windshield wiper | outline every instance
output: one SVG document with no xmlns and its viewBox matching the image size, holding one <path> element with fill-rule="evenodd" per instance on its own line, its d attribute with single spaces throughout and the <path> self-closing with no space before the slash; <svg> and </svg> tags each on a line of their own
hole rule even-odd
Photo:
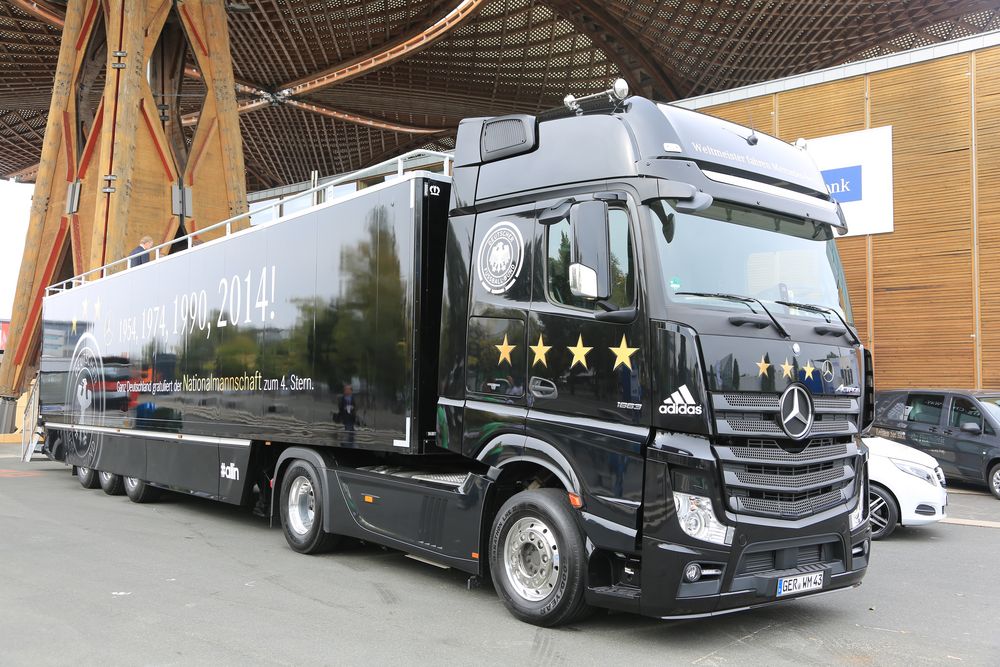
<svg viewBox="0 0 1000 667">
<path fill-rule="evenodd" d="M 760 300 L 750 297 L 725 293 L 691 292 L 681 291 L 683 292 L 675 292 L 676 295 L 685 295 L 705 297 L 723 299 L 736 301 L 744 303 L 756 303 L 770 319 L 776 329 L 782 337 L 788 339 L 790 336 L 768 309 L 763 304 Z"/>
<path fill-rule="evenodd" d="M 837 310 L 814 304 L 804 303 L 800 303 L 780 300 L 774 302 L 785 306 L 818 313 L 823 314 L 831 314 L 837 317 L 854 340 L 857 345 L 862 345 L 861 340 L 844 318 Z"/>
</svg>

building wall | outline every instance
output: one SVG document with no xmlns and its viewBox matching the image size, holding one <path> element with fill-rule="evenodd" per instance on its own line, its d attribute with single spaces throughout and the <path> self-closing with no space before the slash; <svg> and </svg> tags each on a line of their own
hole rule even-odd
<svg viewBox="0 0 1000 667">
<path fill-rule="evenodd" d="M 708 113 L 773 133 L 788 141 L 889 125 L 893 128 L 894 232 L 837 240 L 848 279 L 855 320 L 863 339 L 874 351 L 877 387 L 883 389 L 914 386 L 1000 388 L 1000 47 L 996 46 L 804 87 L 799 87 L 699 109 Z"/>
</svg>

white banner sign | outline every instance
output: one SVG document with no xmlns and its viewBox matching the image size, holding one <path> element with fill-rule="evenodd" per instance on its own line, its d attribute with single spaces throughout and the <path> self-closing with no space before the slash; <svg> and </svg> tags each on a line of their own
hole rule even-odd
<svg viewBox="0 0 1000 667">
<path fill-rule="evenodd" d="M 893 232 L 892 130 L 891 125 L 872 129 L 812 139 L 807 141 L 807 150 L 822 172 L 831 196 L 840 203 L 848 223 L 848 236 Z"/>
</svg>

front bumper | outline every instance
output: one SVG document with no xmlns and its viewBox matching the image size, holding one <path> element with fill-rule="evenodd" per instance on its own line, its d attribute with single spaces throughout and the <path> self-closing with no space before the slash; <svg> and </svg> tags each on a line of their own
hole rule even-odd
<svg viewBox="0 0 1000 667">
<path fill-rule="evenodd" d="M 901 516 L 901 524 L 905 526 L 921 526 L 937 522 L 947 517 L 947 494 L 944 489 L 938 488 L 931 492 L 922 494 L 920 498 L 907 500 L 905 506 L 901 500 L 900 512 Z"/>
<path fill-rule="evenodd" d="M 731 547 L 695 546 L 690 543 L 676 543 L 647 537 L 643 539 L 641 614 L 658 617 L 691 617 L 715 615 L 856 586 L 860 584 L 866 570 L 870 554 L 870 531 L 866 526 L 852 534 L 847 531 L 847 513 L 842 512 L 805 529 L 737 524 Z M 822 571 L 824 575 L 822 588 L 800 594 L 777 597 L 777 587 L 779 578 Z M 683 572 L 690 563 L 698 563 L 706 571 L 720 572 L 696 582 L 685 581 Z"/>
<path fill-rule="evenodd" d="M 737 513 L 721 505 L 715 465 L 705 441 L 674 436 L 676 447 L 662 451 L 649 449 L 645 474 L 639 613 L 656 617 L 709 616 L 860 585 L 870 558 L 871 533 L 867 522 L 852 532 L 849 517 L 859 500 L 867 503 L 867 472 L 852 485 L 851 502 L 843 502 L 798 519 Z M 670 472 L 672 468 L 703 479 L 702 495 L 712 498 L 718 520 L 730 527 L 725 545 L 694 539 L 681 530 L 674 504 Z M 823 573 L 822 587 L 797 594 L 778 596 L 778 582 L 782 577 Z M 704 576 L 693 582 L 685 579 L 685 570 L 691 563 L 698 563 Z"/>
</svg>

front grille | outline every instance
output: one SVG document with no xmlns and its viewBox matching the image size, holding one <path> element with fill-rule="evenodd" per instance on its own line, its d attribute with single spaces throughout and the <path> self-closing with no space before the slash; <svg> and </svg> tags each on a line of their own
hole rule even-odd
<svg viewBox="0 0 1000 667">
<path fill-rule="evenodd" d="M 754 392 L 713 393 L 712 401 L 717 437 L 715 451 L 721 465 L 723 487 L 728 510 L 741 514 L 798 519 L 824 512 L 856 496 L 855 470 L 860 458 L 855 440 L 861 407 L 857 398 L 841 396 L 814 396 L 815 411 L 810 437 L 800 442 L 789 440 L 779 425 L 778 393 Z"/>
<path fill-rule="evenodd" d="M 777 410 L 779 398 L 778 394 L 770 394 L 751 392 L 743 393 L 728 393 L 724 394 L 725 400 L 733 407 Z"/>
<path fill-rule="evenodd" d="M 778 412 L 780 395 L 776 393 L 752 392 L 729 392 L 713 395 L 713 407 L 718 411 L 753 410 L 764 412 Z M 856 413 L 859 409 L 858 399 L 844 396 L 821 396 L 813 396 L 814 407 L 818 413 Z"/>
<path fill-rule="evenodd" d="M 763 551 L 765 552 L 749 553 L 744 556 L 741 566 L 738 571 L 738 574 L 749 574 L 770 571 L 775 569 L 774 560 L 775 551 Z"/>
<path fill-rule="evenodd" d="M 714 445 L 721 465 L 723 488 L 728 509 L 738 513 L 796 519 L 807 517 L 827 510 L 855 496 L 854 476 L 858 459 L 857 446 L 849 436 L 814 438 L 798 448 L 782 448 L 783 441 L 765 438 L 731 439 Z"/>
<path fill-rule="evenodd" d="M 836 441 L 831 438 L 814 438 L 800 452 L 788 451 L 779 446 L 777 440 L 765 439 L 749 439 L 743 443 L 728 447 L 735 457 L 748 460 L 803 463 L 816 459 L 827 459 L 833 457 L 846 456 L 849 444 L 845 441 Z"/>
<path fill-rule="evenodd" d="M 765 573 L 796 568 L 814 569 L 815 565 L 823 565 L 838 561 L 842 550 L 834 541 L 776 550 L 749 552 L 744 554 L 737 568 L 736 576 Z"/>
<path fill-rule="evenodd" d="M 748 437 L 768 435 L 780 438 L 787 438 L 779 423 L 779 394 L 759 392 L 730 392 L 713 394 L 711 402 L 715 417 L 716 431 L 719 436 L 743 436 Z M 815 410 L 812 435 L 853 435 L 859 433 L 858 422 L 860 407 L 859 400 L 848 396 L 812 396 Z"/>
<path fill-rule="evenodd" d="M 829 484 L 843 478 L 845 474 L 845 467 L 831 462 L 824 462 L 811 465 L 785 468 L 773 465 L 752 465 L 734 466 L 734 472 L 736 477 L 740 482 L 749 486 L 787 488 L 816 487 Z"/>
<path fill-rule="evenodd" d="M 741 507 L 751 512 L 795 519 L 815 514 L 831 508 L 845 500 L 844 496 L 840 489 L 827 488 L 799 493 L 767 492 L 752 490 L 748 490 L 735 498 Z"/>
</svg>

